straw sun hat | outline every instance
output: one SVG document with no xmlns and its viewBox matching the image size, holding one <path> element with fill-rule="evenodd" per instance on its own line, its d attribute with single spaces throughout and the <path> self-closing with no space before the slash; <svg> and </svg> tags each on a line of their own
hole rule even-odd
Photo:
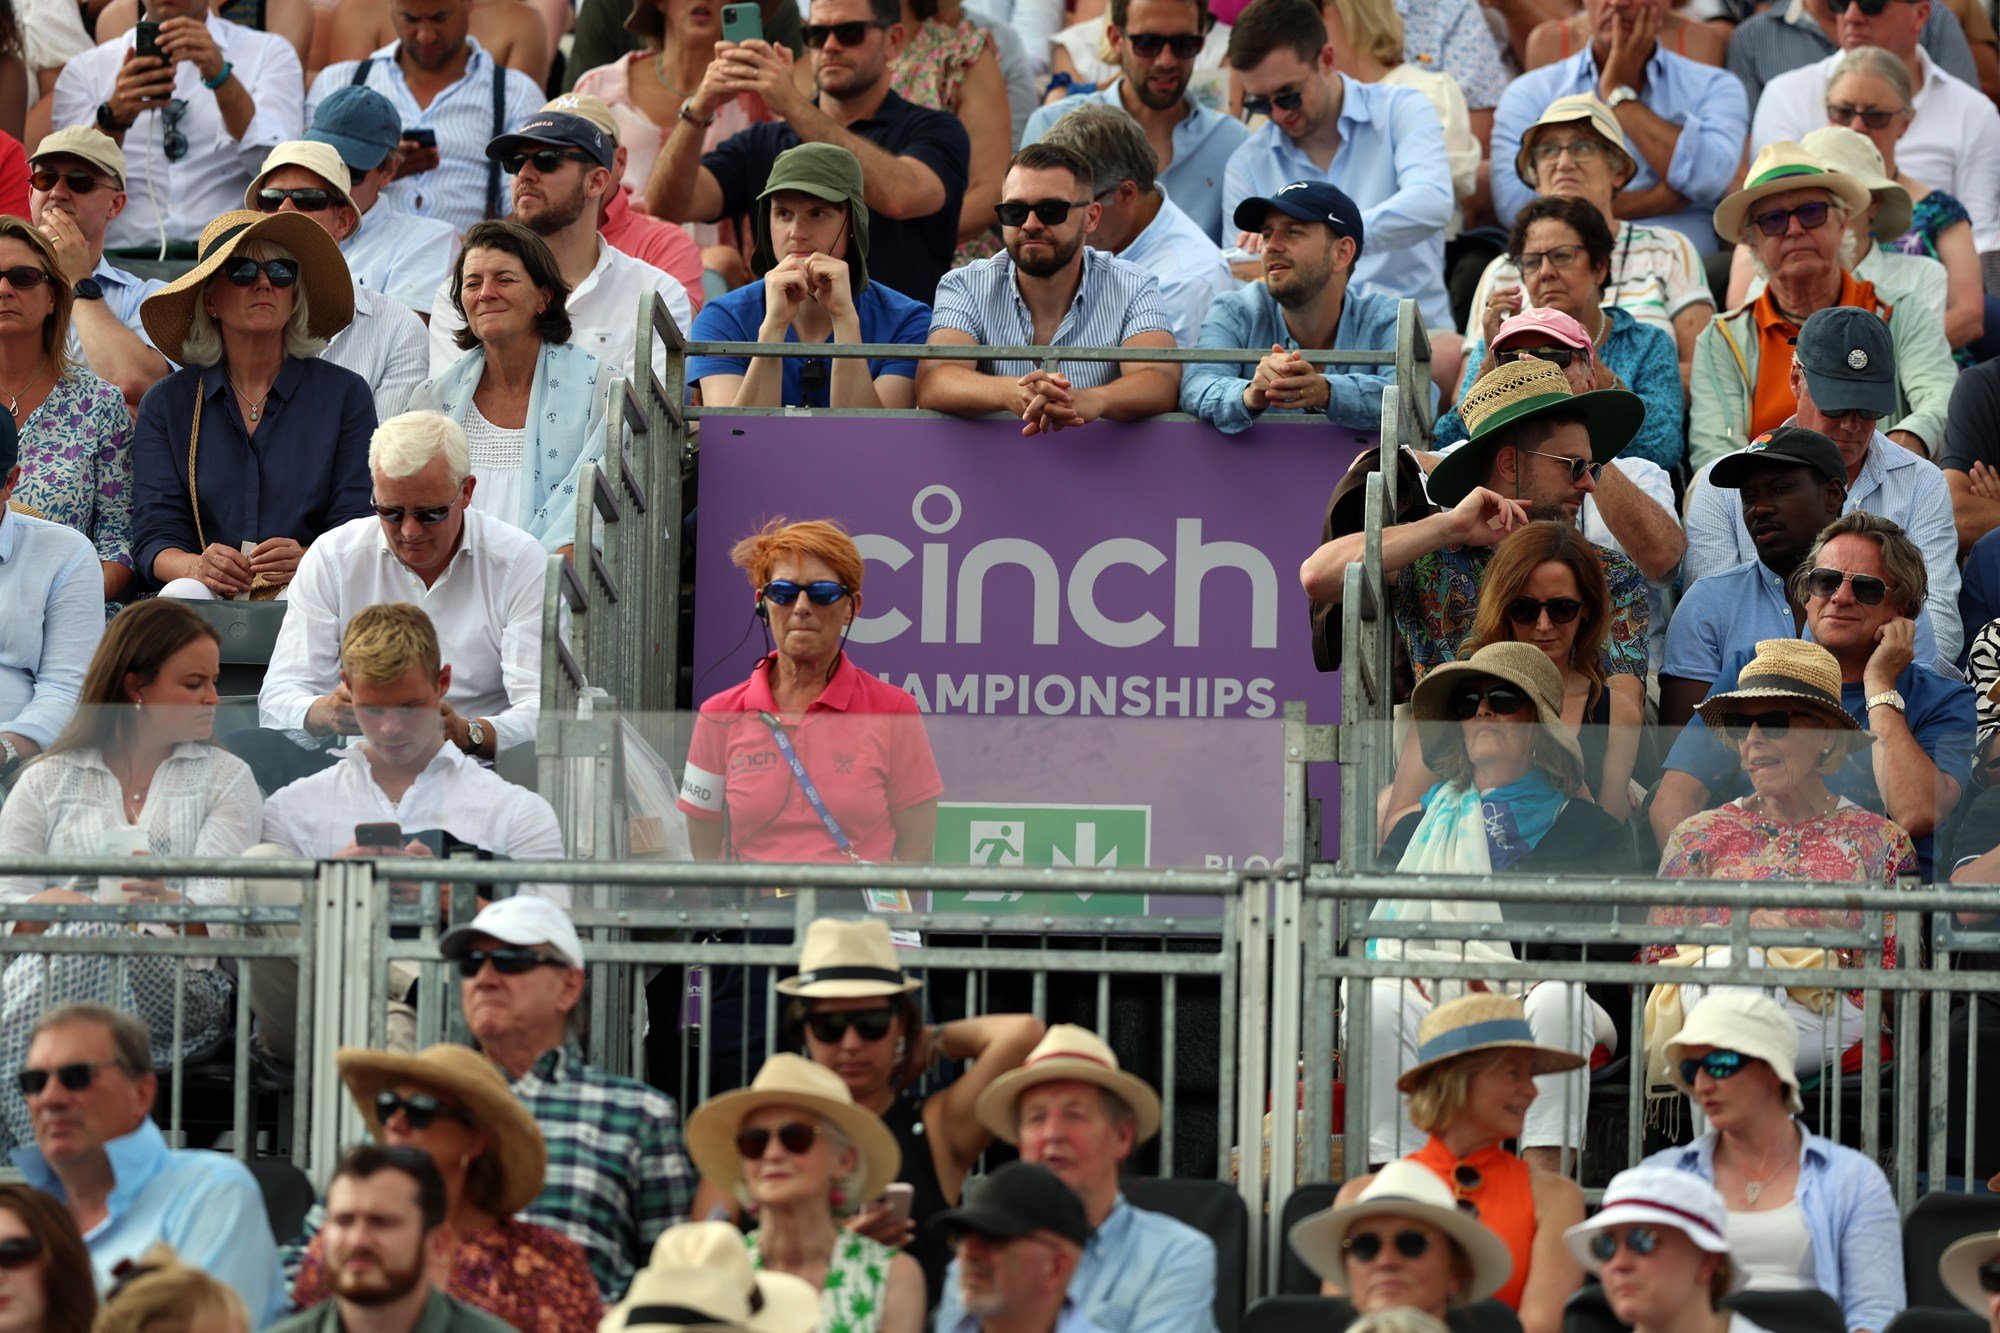
<svg viewBox="0 0 2000 1333">
<path fill-rule="evenodd" d="M 975 1115 L 982 1127 L 1009 1144 L 1018 1142 L 1018 1103 L 1023 1094 L 1036 1085 L 1052 1082 L 1082 1082 L 1108 1091 L 1124 1102 L 1135 1118 L 1135 1143 L 1150 1140 L 1160 1129 L 1161 1105 L 1157 1092 L 1141 1078 L 1122 1070 L 1115 1054 L 1105 1041 L 1086 1028 L 1070 1024 L 1055 1024 L 1020 1067 L 997 1077 L 975 1102 Z"/>
<path fill-rule="evenodd" d="M 1755 655 L 1739 672 L 1735 689 L 1711 695 L 1696 708 L 1705 726 L 1720 735 L 1725 714 L 1763 703 L 1780 702 L 1802 706 L 1826 720 L 1833 731 L 1845 733 L 1846 746 L 1837 746 L 1843 758 L 1849 749 L 1872 744 L 1875 737 L 1862 729 L 1841 703 L 1841 673 L 1836 659 L 1823 646 L 1799 639 L 1771 639 L 1757 642 Z"/>
<path fill-rule="evenodd" d="M 1724 198 L 1713 211 L 1713 225 L 1726 244 L 1738 241 L 1744 220 L 1752 206 L 1772 195 L 1800 189 L 1823 189 L 1843 204 L 1851 215 L 1865 210 L 1870 202 L 1869 191 L 1855 178 L 1831 169 L 1797 142 L 1779 141 L 1767 145 L 1758 155 L 1746 175 L 1744 187 Z"/>
<path fill-rule="evenodd" d="M 311 309 L 307 332 L 316 339 L 330 339 L 348 326 L 353 317 L 353 286 L 348 267 L 336 241 L 315 220 L 296 213 L 265 214 L 240 209 L 220 215 L 203 229 L 194 267 L 143 301 L 140 314 L 147 333 L 160 352 L 179 364 L 183 359 L 183 343 L 209 279 L 253 240 L 265 240 L 286 248 L 298 261 L 300 281 Z"/>
<path fill-rule="evenodd" d="M 1982 1284 L 1979 1271 L 1982 1266 L 2000 1259 L 2000 1233 L 1985 1231 L 1958 1240 L 1945 1249 L 1939 1260 L 1939 1276 L 1949 1293 L 1965 1307 L 1984 1318 L 1990 1306 L 1990 1296 Z"/>
<path fill-rule="evenodd" d="M 1434 1008 L 1420 1023 L 1417 1035 L 1417 1063 L 1399 1077 L 1396 1089 L 1406 1094 L 1413 1092 L 1425 1075 L 1462 1056 L 1485 1051 L 1518 1049 L 1534 1053 L 1534 1076 L 1566 1072 L 1581 1068 L 1588 1062 L 1577 1053 L 1537 1044 L 1520 1002 L 1497 994 L 1473 993 Z"/>
<path fill-rule="evenodd" d="M 903 995 L 920 989 L 920 983 L 909 979 L 902 971 L 887 924 L 879 918 L 856 920 L 821 918 L 810 922 L 801 954 L 799 972 L 775 983 L 779 994 L 805 998 L 848 998 Z"/>
<path fill-rule="evenodd" d="M 1468 659 L 1440 664 L 1428 671 L 1412 692 L 1412 708 L 1418 724 L 1452 723 L 1419 727 L 1419 739 L 1427 761 L 1437 770 L 1441 755 L 1463 744 L 1458 719 L 1451 716 L 1446 705 L 1450 694 L 1475 680 L 1490 678 L 1510 683 L 1525 693 L 1532 703 L 1545 740 L 1549 742 L 1571 776 L 1580 781 L 1585 767 L 1579 743 L 1561 719 L 1564 682 L 1548 656 L 1532 644 L 1505 640 L 1483 646 Z"/>
<path fill-rule="evenodd" d="M 1386 1164 L 1353 1202 L 1311 1215 L 1295 1224 L 1288 1235 L 1291 1247 L 1318 1277 L 1346 1284 L 1343 1244 L 1355 1223 L 1374 1217 L 1404 1218 L 1421 1222 L 1444 1232 L 1464 1253 L 1472 1270 L 1465 1298 L 1467 1304 L 1485 1299 L 1505 1284 L 1511 1275 L 1513 1260 L 1507 1245 L 1481 1222 L 1458 1210 L 1451 1188 L 1430 1169 L 1406 1158 Z"/>
<path fill-rule="evenodd" d="M 1645 403 L 1635 394 L 1618 388 L 1574 394 L 1563 371 L 1547 361 L 1529 360 L 1506 363 L 1477 380 L 1459 403 L 1460 415 L 1468 431 L 1468 441 L 1437 464 L 1425 484 L 1432 501 L 1446 508 L 1455 505 L 1481 483 L 1492 440 L 1506 428 L 1561 412 L 1581 417 L 1588 433 L 1593 463 L 1606 463 L 1619 454 L 1637 433 L 1645 419 Z"/>
<path fill-rule="evenodd" d="M 749 1115 L 769 1107 L 792 1108 L 831 1123 L 853 1144 L 861 1160 L 856 1203 L 876 1198 L 899 1173 L 902 1155 L 896 1140 L 878 1116 L 854 1103 L 845 1082 L 833 1071 L 795 1054 L 781 1053 L 768 1057 L 750 1087 L 713 1097 L 689 1115 L 685 1130 L 688 1152 L 704 1177 L 729 1194 L 744 1180 L 744 1161 L 735 1144 L 736 1135 Z"/>
<path fill-rule="evenodd" d="M 821 1319 L 821 1293 L 807 1281 L 789 1274 L 754 1269 L 742 1232 L 726 1221 L 688 1222 L 667 1229 L 655 1242 L 648 1265 L 635 1275 L 626 1299 L 608 1313 L 602 1328 L 631 1330 L 677 1327 L 731 1327 L 751 1333 L 812 1333 Z"/>
<path fill-rule="evenodd" d="M 491 1060 L 468 1047 L 446 1042 L 409 1055 L 359 1048 L 341 1048 L 337 1054 L 337 1068 L 372 1135 L 379 1140 L 385 1132 L 375 1108 L 376 1093 L 402 1083 L 417 1084 L 462 1107 L 473 1124 L 490 1140 L 486 1154 L 496 1162 L 498 1180 L 491 1197 L 472 1200 L 503 1218 L 524 1209 L 541 1191 L 547 1163 L 547 1147 L 539 1127 Z"/>
</svg>

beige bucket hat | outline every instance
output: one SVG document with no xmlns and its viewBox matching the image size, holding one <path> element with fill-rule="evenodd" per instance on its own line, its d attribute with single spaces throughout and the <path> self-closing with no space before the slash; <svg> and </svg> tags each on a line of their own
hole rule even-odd
<svg viewBox="0 0 2000 1333">
<path fill-rule="evenodd" d="M 697 1271 L 718 1274 L 742 1294 L 749 1312 L 742 1324 L 751 1333 L 812 1333 L 821 1319 L 821 1293 L 808 1282 L 793 1275 L 754 1269 L 742 1231 L 729 1222 L 707 1221 L 682 1223 L 663 1232 L 655 1242 L 647 1268 L 674 1272 Z"/>
<path fill-rule="evenodd" d="M 339 197 L 339 203 L 355 208 L 351 195 L 351 173 L 335 148 L 329 144 L 305 139 L 278 143 L 269 151 L 257 175 L 245 190 L 244 209 L 260 212 L 258 196 L 273 173 L 286 166 L 302 167 L 321 177 Z"/>
<path fill-rule="evenodd" d="M 1882 157 L 1875 144 L 1864 135 L 1844 126 L 1827 126 L 1807 133 L 1800 141 L 1800 146 L 1832 170 L 1852 177 L 1876 197 L 1877 211 L 1869 233 L 1879 242 L 1893 241 L 1906 233 L 1912 222 L 1913 204 L 1909 190 L 1885 175 Z"/>
<path fill-rule="evenodd" d="M 887 924 L 879 918 L 856 920 L 818 918 L 808 925 L 797 974 L 777 982 L 775 988 L 780 994 L 806 998 L 850 998 L 907 994 L 921 988 L 921 983 L 909 979 L 901 969 Z"/>
<path fill-rule="evenodd" d="M 688 1153 L 705 1178 L 732 1195 L 744 1177 L 743 1160 L 734 1141 L 747 1116 L 768 1107 L 794 1108 L 833 1123 L 854 1146 L 861 1159 L 860 1201 L 876 1198 L 901 1170 L 901 1151 L 893 1135 L 877 1115 L 855 1104 L 845 1082 L 833 1071 L 795 1054 L 782 1053 L 769 1056 L 749 1088 L 722 1094 L 702 1103 L 689 1117 L 685 1128 Z"/>
<path fill-rule="evenodd" d="M 1146 1142 L 1158 1132 L 1162 1106 L 1158 1094 L 1147 1082 L 1121 1069 L 1117 1056 L 1103 1039 L 1087 1029 L 1073 1024 L 1052 1025 L 1021 1066 L 997 1077 L 975 1103 L 975 1116 L 983 1127 L 1008 1144 L 1018 1142 L 1018 1101 L 1029 1088 L 1043 1083 L 1063 1081 L 1081 1082 L 1105 1089 L 1122 1099 L 1135 1116 L 1136 1142 Z"/>
<path fill-rule="evenodd" d="M 1538 186 L 1531 152 L 1540 129 L 1556 125 L 1585 124 L 1613 149 L 1614 173 L 1621 183 L 1629 180 L 1637 169 L 1627 140 L 1612 108 L 1592 93 L 1564 95 L 1552 102 L 1544 112 L 1521 136 L 1521 145 L 1515 160 L 1517 175 L 1531 190 Z"/>
<path fill-rule="evenodd" d="M 1689 1047 L 1702 1046 L 1733 1051 L 1769 1064 L 1787 1090 L 1787 1109 L 1795 1115 L 1804 1111 L 1796 1067 L 1798 1044 L 1797 1028 L 1777 1000 L 1761 990 L 1731 987 L 1710 989 L 1687 1017 L 1679 1032 L 1666 1044 L 1664 1052 L 1670 1078 L 1675 1086 L 1692 1095 L 1693 1087 L 1681 1078 L 1679 1065 Z"/>
</svg>

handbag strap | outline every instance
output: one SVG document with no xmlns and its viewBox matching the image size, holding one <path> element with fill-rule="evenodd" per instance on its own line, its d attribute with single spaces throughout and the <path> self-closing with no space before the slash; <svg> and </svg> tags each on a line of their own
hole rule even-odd
<svg viewBox="0 0 2000 1333">
<path fill-rule="evenodd" d="M 205 551 L 206 543 L 199 512 L 199 503 L 196 476 L 196 466 L 198 442 L 205 392 L 203 386 L 197 384 L 187 461 L 188 489 L 197 535 L 196 556 Z"/>
<path fill-rule="evenodd" d="M 757 714 L 769 731 L 776 746 L 813 810 L 842 854 L 852 861 L 861 862 L 850 840 L 821 797 L 778 718 L 765 710 Z"/>
</svg>

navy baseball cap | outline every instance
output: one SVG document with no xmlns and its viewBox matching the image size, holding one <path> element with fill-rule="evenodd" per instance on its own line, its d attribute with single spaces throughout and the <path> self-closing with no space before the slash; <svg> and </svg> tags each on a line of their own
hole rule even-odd
<svg viewBox="0 0 2000 1333">
<path fill-rule="evenodd" d="M 1874 311 L 1850 306 L 1834 306 L 1815 313 L 1803 325 L 1796 341 L 1795 358 L 1802 369 L 1814 404 L 1823 412 L 1834 413 L 1861 410 L 1885 419 L 1895 415 L 1897 408 L 1895 355 L 1889 327 Z"/>
<path fill-rule="evenodd" d="M 355 175 L 377 168 L 400 143 L 402 133 L 401 118 L 392 103 L 383 95 L 363 86 L 345 86 L 334 91 L 319 104 L 311 127 L 301 138 L 331 145 Z"/>
<path fill-rule="evenodd" d="M 486 154 L 490 159 L 499 160 L 514 152 L 531 152 L 539 148 L 578 149 L 608 170 L 614 165 L 617 143 L 596 124 L 580 115 L 544 110 L 529 118 L 514 131 L 494 138 L 486 147 Z"/>
<path fill-rule="evenodd" d="M 1239 230 L 1255 232 L 1260 229 L 1269 210 L 1274 208 L 1298 220 L 1327 224 L 1338 236 L 1350 237 L 1359 247 L 1365 239 L 1360 210 L 1346 194 L 1331 184 L 1323 181 L 1298 181 L 1287 185 L 1268 198 L 1256 197 L 1243 200 L 1234 211 L 1233 222 Z"/>
</svg>

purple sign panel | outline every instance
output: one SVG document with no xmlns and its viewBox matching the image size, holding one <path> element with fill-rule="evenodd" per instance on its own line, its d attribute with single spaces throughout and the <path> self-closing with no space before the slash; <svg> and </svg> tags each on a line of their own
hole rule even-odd
<svg viewBox="0 0 2000 1333">
<path fill-rule="evenodd" d="M 1025 439 L 1008 421 L 708 416 L 702 421 L 694 652 L 698 702 L 744 678 L 767 646 L 744 575 L 729 563 L 729 547 L 770 517 L 837 519 L 853 534 L 867 563 L 863 605 L 847 646 L 855 663 L 912 693 L 925 713 L 946 786 L 939 859 L 1068 863 L 1242 866 L 1274 861 L 1281 851 L 1281 704 L 1304 699 L 1314 722 L 1337 719 L 1338 678 L 1316 672 L 1298 566 L 1317 540 L 1329 489 L 1373 436 L 1319 425 L 1263 425 L 1233 439 L 1194 422 L 1097 423 L 1081 431 Z M 1087 816 L 1049 816 L 1053 809 L 1118 811 L 1092 826 Z M 1143 834 L 1132 832 L 1131 811 L 1149 811 Z"/>
</svg>

